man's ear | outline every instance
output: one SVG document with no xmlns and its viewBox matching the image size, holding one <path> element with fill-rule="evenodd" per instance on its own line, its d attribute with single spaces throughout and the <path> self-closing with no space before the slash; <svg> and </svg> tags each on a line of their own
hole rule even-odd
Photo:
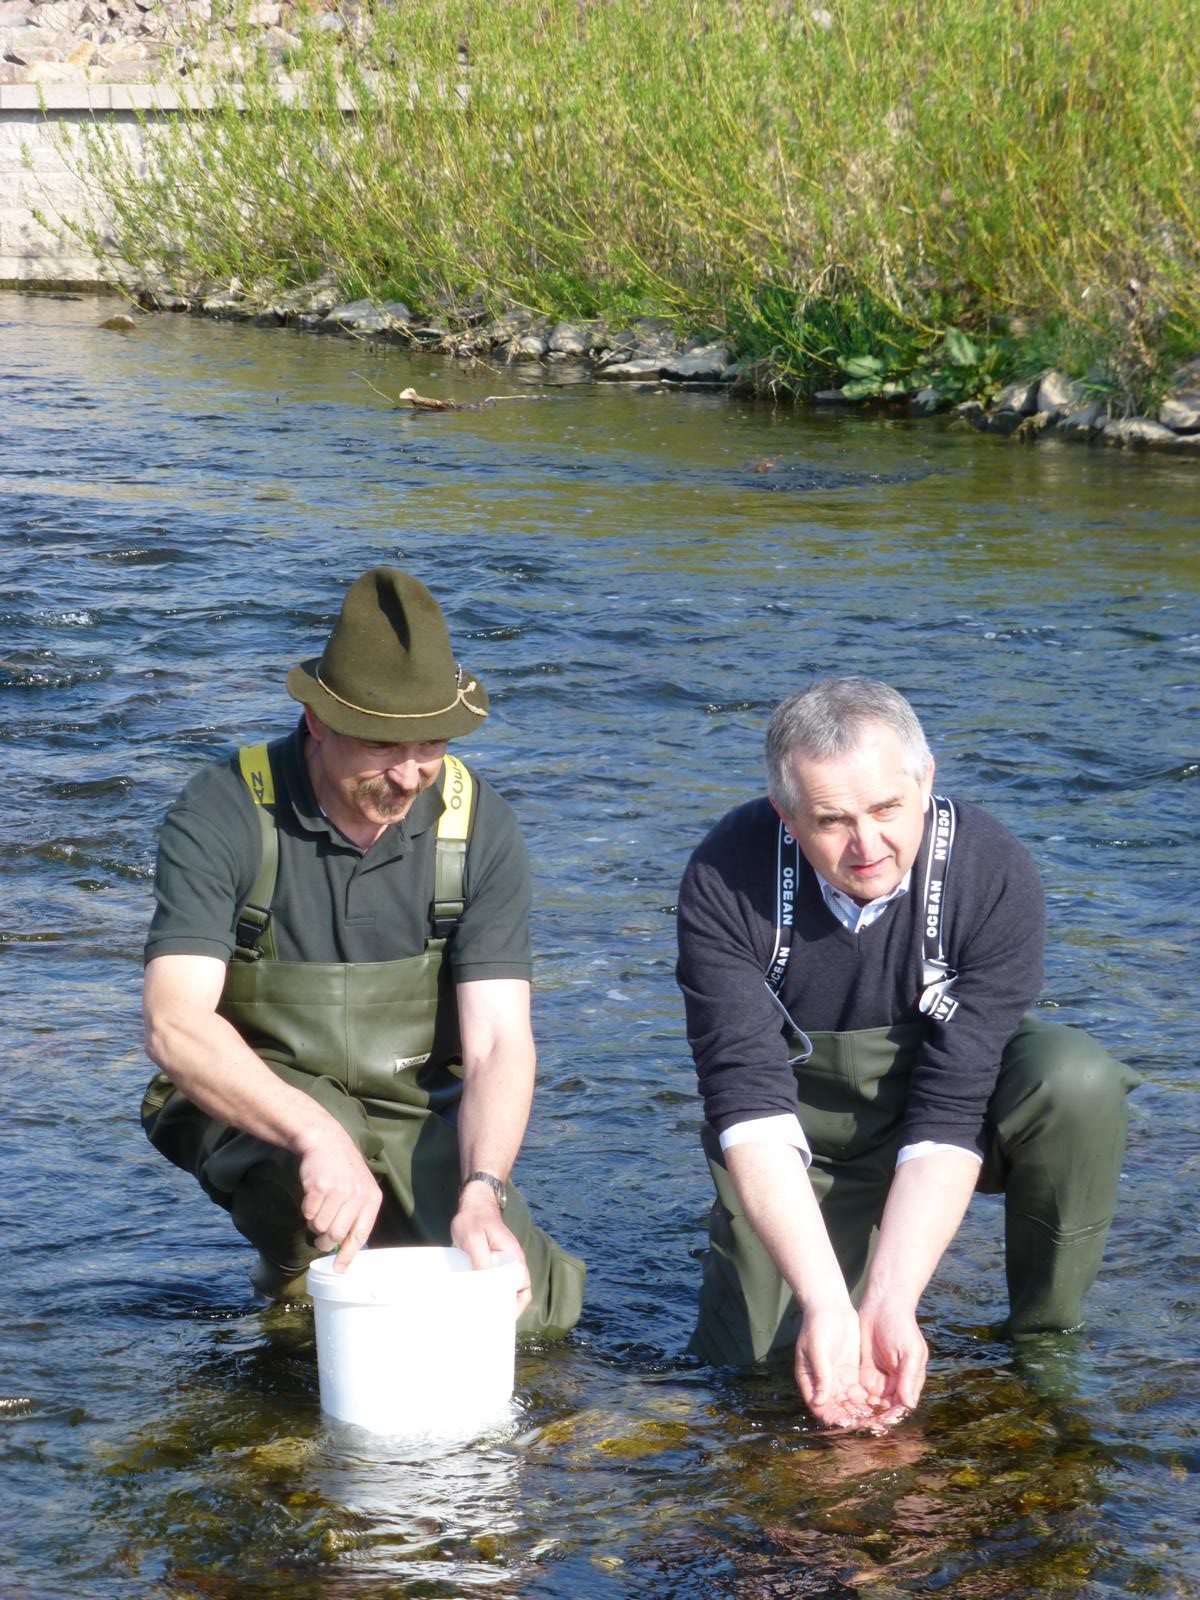
<svg viewBox="0 0 1200 1600">
<path fill-rule="evenodd" d="M 923 809 L 928 809 L 936 768 L 936 762 L 931 754 L 927 769 L 921 785 L 923 796 Z"/>
<path fill-rule="evenodd" d="M 782 811 L 776 800 L 772 797 L 768 796 L 769 802 L 772 808 L 783 823 L 790 830 L 789 820 Z"/>
</svg>

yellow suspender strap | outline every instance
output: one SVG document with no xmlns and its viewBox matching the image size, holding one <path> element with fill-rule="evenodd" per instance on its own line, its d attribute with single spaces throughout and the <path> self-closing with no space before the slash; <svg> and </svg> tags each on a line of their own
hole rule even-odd
<svg viewBox="0 0 1200 1600">
<path fill-rule="evenodd" d="M 431 909 L 431 932 L 434 939 L 445 939 L 451 934 L 465 908 L 464 890 L 465 860 L 474 796 L 474 780 L 465 765 L 456 757 L 447 753 L 443 760 L 442 794 L 444 809 L 437 826 L 434 900 Z"/>
<path fill-rule="evenodd" d="M 265 955 L 274 958 L 274 934 L 270 927 L 272 903 L 278 871 L 279 847 L 274 815 L 275 791 L 267 744 L 261 743 L 240 748 L 238 756 L 241 775 L 254 802 L 260 825 L 261 841 L 260 865 L 245 904 L 240 906 L 235 931 L 235 958 L 255 961 Z"/>
<path fill-rule="evenodd" d="M 239 750 L 239 763 L 242 776 L 256 805 L 273 805 L 275 801 L 273 777 L 266 743 L 243 747 Z"/>
<path fill-rule="evenodd" d="M 468 835 L 473 802 L 474 780 L 465 765 L 456 757 L 448 753 L 443 758 L 442 796 L 445 808 L 438 823 L 437 836 L 439 840 L 466 842 Z"/>
</svg>

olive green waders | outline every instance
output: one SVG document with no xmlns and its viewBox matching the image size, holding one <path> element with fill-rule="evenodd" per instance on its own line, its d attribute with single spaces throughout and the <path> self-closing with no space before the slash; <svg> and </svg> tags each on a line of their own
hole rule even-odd
<svg viewBox="0 0 1200 1600">
<path fill-rule="evenodd" d="M 1027 1016 L 1007 1046 L 987 1114 L 985 1158 L 977 1189 L 1005 1195 L 1006 1269 L 1012 1333 L 1071 1329 L 1081 1322 L 1083 1298 L 1098 1273 L 1115 1202 L 1128 1122 L 1126 1096 L 1139 1079 L 1080 1031 Z M 813 1056 L 796 1067 L 800 1121 L 814 1153 L 809 1176 L 854 1303 L 861 1300 L 899 1147 L 910 1072 L 923 1024 L 905 1024 L 886 1029 L 812 1035 Z M 801 1319 L 794 1298 L 740 1207 L 715 1134 L 706 1124 L 701 1137 L 717 1193 L 710 1219 L 693 1353 L 712 1363 L 746 1365 L 795 1345 Z"/>
<path fill-rule="evenodd" d="M 461 910 L 461 863 L 439 843 L 433 922 L 435 935 L 420 955 L 389 962 L 350 964 L 278 961 L 267 915 L 277 869 L 277 840 L 266 802 L 262 805 L 264 860 L 239 924 L 239 941 L 218 1010 L 277 1075 L 318 1102 L 350 1135 L 383 1188 L 384 1202 L 370 1243 L 447 1245 L 458 1202 L 460 1174 L 456 1119 L 462 1088 L 457 1009 L 445 949 L 445 928 Z M 211 1198 L 228 1210 L 237 1230 L 255 1245 L 278 1283 L 299 1276 L 319 1254 L 301 1214 L 298 1163 L 291 1153 L 203 1114 L 160 1074 L 151 1082 L 142 1105 L 142 1123 L 152 1144 L 173 1163 L 194 1175 Z M 572 1328 L 580 1315 L 585 1267 L 534 1225 L 524 1198 L 510 1185 L 504 1220 L 525 1251 L 534 1297 L 517 1324 L 519 1333 L 554 1338 Z M 247 935 L 247 915 L 259 931 Z"/>
</svg>

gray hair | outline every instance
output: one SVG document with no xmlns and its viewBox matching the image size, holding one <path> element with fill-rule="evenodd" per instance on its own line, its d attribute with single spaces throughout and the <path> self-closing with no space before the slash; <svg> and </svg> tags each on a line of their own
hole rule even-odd
<svg viewBox="0 0 1200 1600">
<path fill-rule="evenodd" d="M 826 760 L 845 756 L 860 746 L 865 724 L 880 723 L 892 729 L 902 742 L 906 772 L 918 783 L 925 777 L 932 757 L 921 725 L 908 701 L 889 685 L 863 677 L 822 679 L 777 707 L 767 729 L 765 754 L 769 795 L 785 816 L 795 816 L 800 800 L 789 758 L 797 752 L 811 759 Z"/>
</svg>

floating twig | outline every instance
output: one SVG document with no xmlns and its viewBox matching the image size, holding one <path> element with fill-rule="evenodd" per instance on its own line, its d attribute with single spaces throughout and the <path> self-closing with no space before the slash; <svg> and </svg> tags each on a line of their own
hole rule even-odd
<svg viewBox="0 0 1200 1600">
<path fill-rule="evenodd" d="M 412 408 L 434 412 L 473 411 L 491 404 L 509 400 L 516 401 L 532 401 L 547 398 L 541 395 L 489 395 L 472 402 L 463 402 L 424 396 L 411 387 L 404 389 L 393 399 L 362 374 L 355 371 L 352 376 L 357 377 L 381 398 L 388 402 L 394 410 L 404 409 L 399 402 L 407 402 Z"/>
</svg>

